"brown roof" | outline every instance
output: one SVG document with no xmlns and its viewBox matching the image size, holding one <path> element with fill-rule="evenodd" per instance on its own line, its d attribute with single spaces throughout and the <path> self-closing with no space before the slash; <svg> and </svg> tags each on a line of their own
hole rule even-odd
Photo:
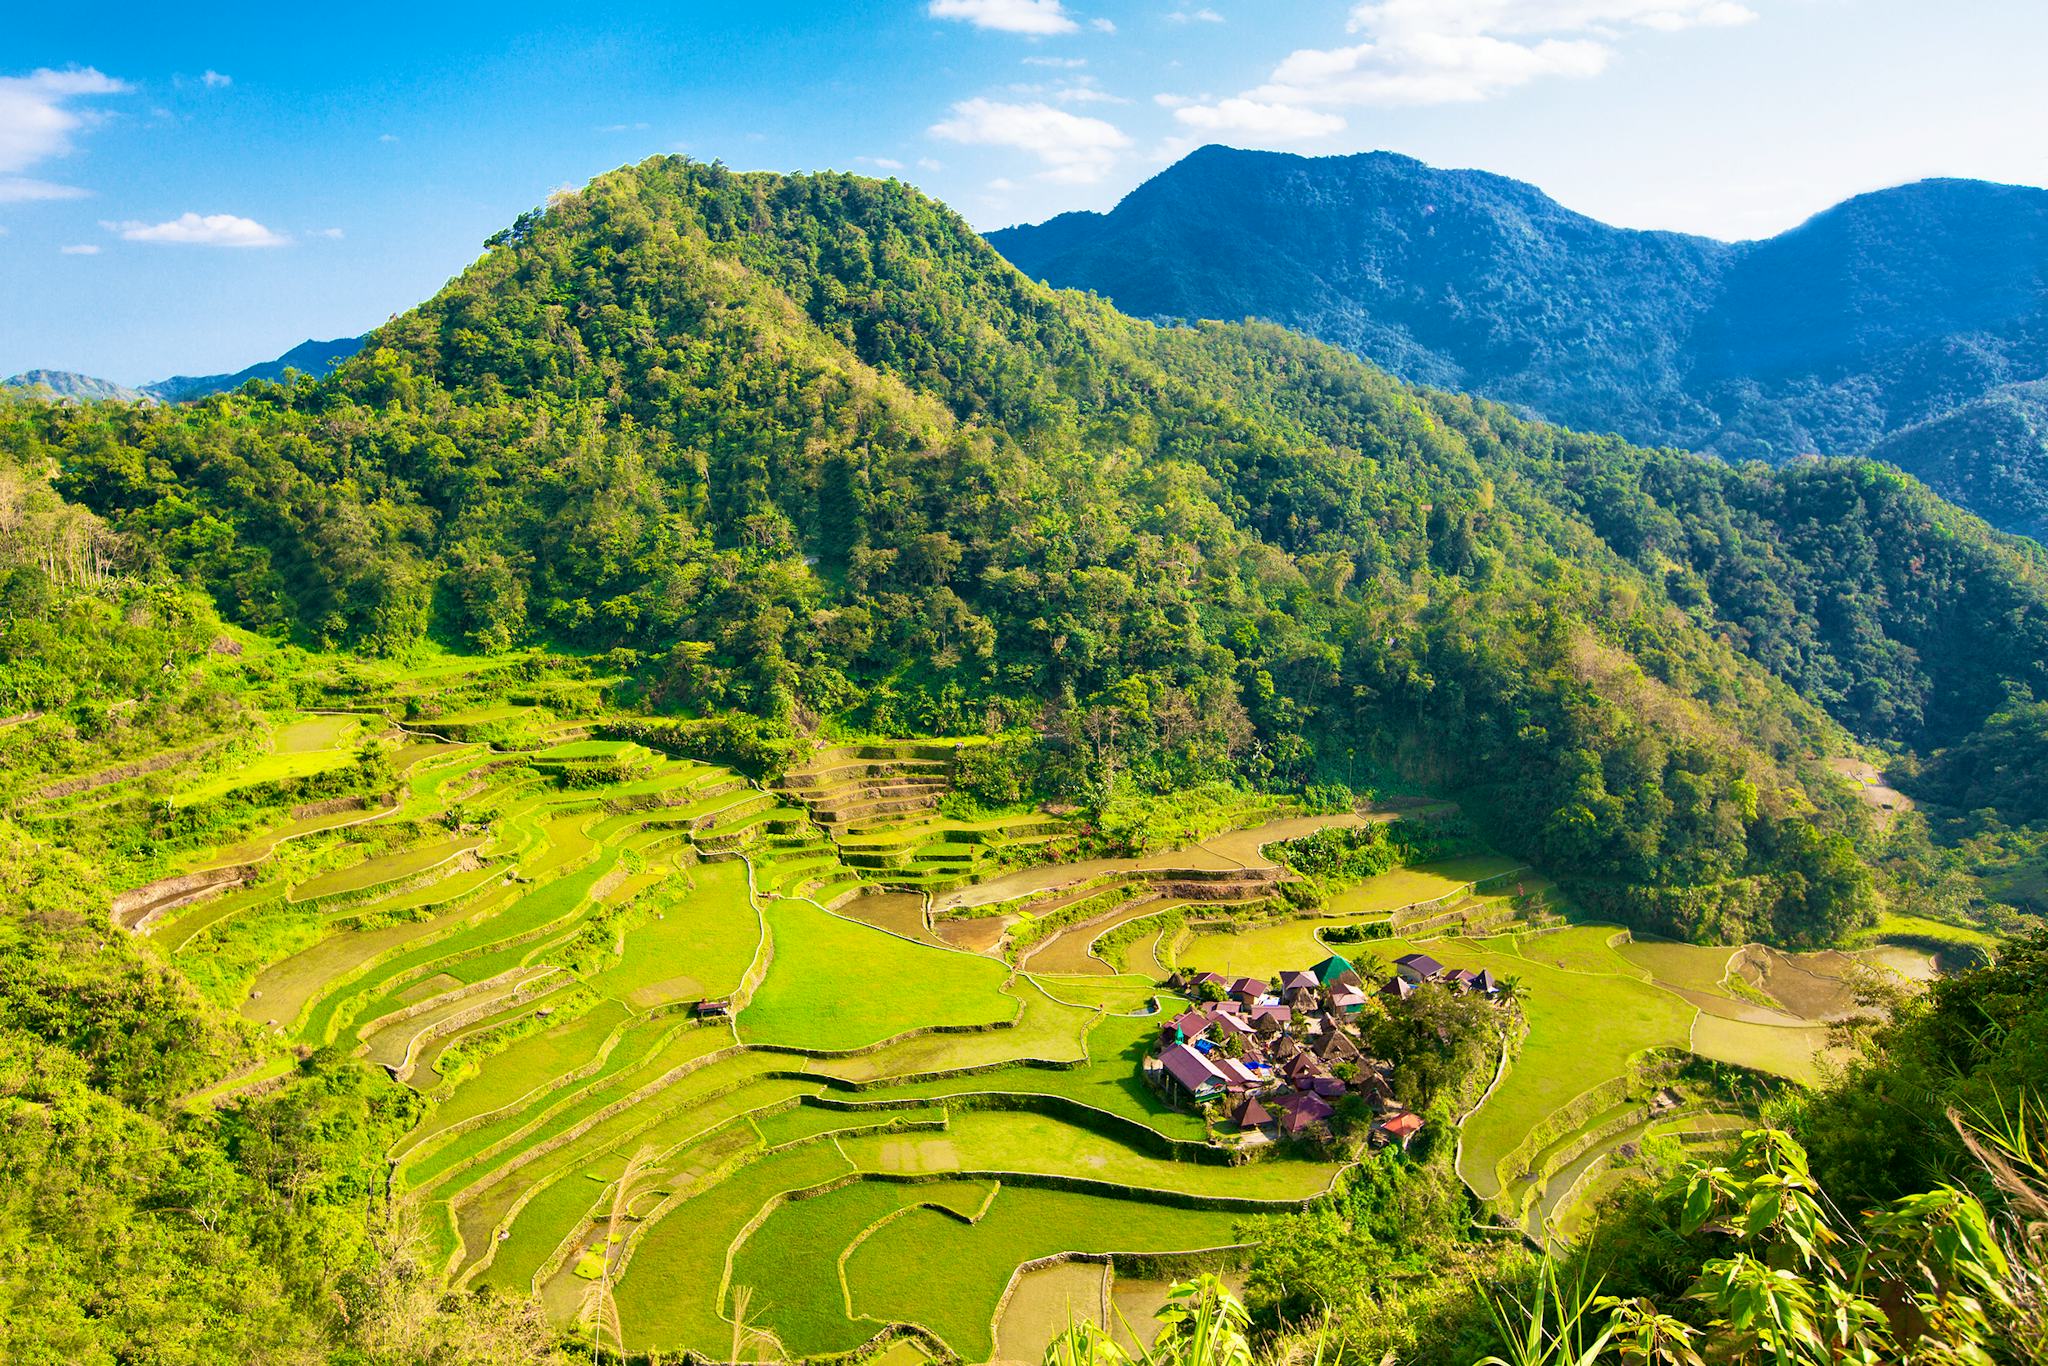
<svg viewBox="0 0 2048 1366">
<path fill-rule="evenodd" d="M 1198 1091 L 1210 1086 L 1222 1086 L 1225 1077 L 1203 1054 L 1185 1044 L 1178 1044 L 1166 1050 L 1161 1056 L 1162 1065 L 1175 1080 L 1190 1091 Z"/>
<path fill-rule="evenodd" d="M 1283 1103 L 1283 1107 L 1289 1116 L 1306 1116 L 1309 1121 L 1325 1120 L 1335 1114 L 1335 1109 L 1320 1097 L 1310 1093 L 1299 1093 L 1287 1098 Z"/>
<path fill-rule="evenodd" d="M 1361 1052 L 1355 1043 L 1346 1035 L 1340 1032 L 1332 1032 L 1323 1039 L 1316 1050 L 1326 1060 L 1334 1056 L 1345 1057 L 1360 1057 Z"/>
<path fill-rule="evenodd" d="M 1273 1117 L 1261 1103 L 1257 1097 L 1247 1096 L 1236 1112 L 1234 1118 L 1238 1127 L 1245 1129 L 1259 1127 L 1273 1122 Z"/>
<path fill-rule="evenodd" d="M 1212 1060 L 1212 1065 L 1216 1066 L 1223 1075 L 1227 1084 L 1234 1089 L 1257 1084 L 1259 1079 L 1254 1073 L 1239 1060 L 1226 1057 Z"/>
</svg>

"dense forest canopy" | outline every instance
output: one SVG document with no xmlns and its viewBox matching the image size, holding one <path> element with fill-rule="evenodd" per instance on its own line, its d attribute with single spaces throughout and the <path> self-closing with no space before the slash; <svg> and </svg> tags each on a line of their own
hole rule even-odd
<svg viewBox="0 0 2048 1366">
<path fill-rule="evenodd" d="M 1369 767 L 1465 794 L 1504 842 L 1579 878 L 1619 914 L 1679 933 L 1826 941 L 1869 913 L 1862 814 L 1820 761 L 1854 735 L 1911 747 L 1950 743 L 2043 682 L 2048 606 L 2041 564 L 1899 477 L 1853 461 L 1749 471 L 1523 423 L 1495 408 L 1404 387 L 1344 353 L 1265 327 L 1156 328 L 1025 280 L 954 215 L 905 186 L 836 175 L 782 177 L 659 157 L 524 215 L 438 296 L 383 328 L 334 376 L 173 407 L 14 407 L 0 436 L 21 466 L 53 465 L 60 492 L 105 518 L 152 567 L 204 586 L 230 619 L 327 647 L 401 654 L 429 633 L 486 650 L 528 642 L 631 652 L 653 706 L 695 714 L 743 710 L 784 728 L 828 721 L 883 732 L 1033 731 L 1043 797 L 1226 777 L 1299 785 Z"/>
</svg>

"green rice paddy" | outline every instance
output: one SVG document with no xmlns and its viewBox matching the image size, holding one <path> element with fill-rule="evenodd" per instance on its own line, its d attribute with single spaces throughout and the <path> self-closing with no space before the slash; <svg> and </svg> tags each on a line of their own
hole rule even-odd
<svg viewBox="0 0 2048 1366">
<path fill-rule="evenodd" d="M 882 1320 L 849 1318 L 839 1256 L 883 1221 L 920 1206 L 937 1207 L 963 1219 L 976 1216 L 996 1190 L 996 1183 L 970 1180 L 909 1183 L 860 1180 L 818 1196 L 781 1205 L 742 1244 L 734 1260 L 731 1284 L 751 1290 L 750 1310 L 759 1323 L 774 1333 L 788 1354 L 799 1357 L 851 1351 L 874 1337 L 886 1325 Z"/>
<path fill-rule="evenodd" d="M 1050 1116 L 1026 1112 L 969 1110 L 953 1113 L 944 1132 L 880 1133 L 842 1139 L 838 1146 L 860 1171 L 896 1175 L 1021 1173 L 1086 1179 L 1137 1191 L 1162 1191 L 1254 1201 L 1301 1202 L 1326 1191 L 1339 1166 L 1284 1156 L 1239 1167 L 1162 1159 L 1135 1146 Z"/>
<path fill-rule="evenodd" d="M 775 950 L 766 980 L 742 1017 L 742 1035 L 752 1042 L 832 1052 L 861 1048 L 919 1028 L 991 1026 L 1016 1020 L 1020 1004 L 1001 990 L 1009 971 L 994 960 L 913 942 L 799 901 L 784 899 L 772 902 L 766 912 Z"/>
<path fill-rule="evenodd" d="M 388 693 L 425 710 L 447 695 L 449 714 L 414 724 L 457 740 L 400 739 L 391 789 L 362 805 L 273 818 L 194 858 L 194 869 L 262 860 L 261 882 L 169 914 L 154 932 L 206 988 L 276 1034 L 266 1071 L 220 1081 L 191 1102 L 211 1105 L 292 1066 L 292 1048 L 353 1047 L 420 1093 L 420 1122 L 393 1147 L 394 1186 L 422 1201 L 431 1256 L 456 1286 L 536 1293 L 557 1322 L 574 1316 L 628 1163 L 645 1154 L 611 1258 L 630 1351 L 730 1356 L 736 1293 L 787 1358 L 849 1352 L 902 1325 L 922 1325 L 964 1361 L 995 1352 L 993 1315 L 1020 1261 L 1056 1253 L 1177 1252 L 1228 1246 L 1245 1211 L 1318 1199 L 1340 1167 L 1282 1155 L 1238 1166 L 1189 1159 L 1210 1137 L 1201 1116 L 1167 1107 L 1141 1076 L 1161 1021 L 1185 1003 L 1160 986 L 1167 943 L 1149 931 L 1103 962 L 1090 949 L 1104 931 L 1173 906 L 1145 882 L 1177 867 L 1272 876 L 1259 829 L 1209 836 L 1199 848 L 1002 875 L 1069 827 L 1041 812 L 962 820 L 939 814 L 947 742 L 849 745 L 766 791 L 725 767 L 586 736 L 572 690 L 548 693 L 545 708 L 503 696 L 502 662 L 434 656 L 430 693 L 392 674 Z M 1684 1048 L 1808 1077 L 1818 1031 L 1758 1024 L 1721 985 L 1732 949 L 1612 942 L 1607 926 L 1419 941 L 1446 961 L 1517 979 L 1530 1030 L 1518 1058 L 1464 1128 L 1461 1170 L 1483 1197 L 1497 1194 L 1496 1163 L 1556 1111 L 1651 1047 Z M 1202 928 L 1179 955 L 1186 966 L 1266 974 L 1325 956 L 1319 930 L 1351 929 L 1516 868 L 1512 860 L 1481 856 L 1395 871 L 1352 888 L 1314 916 Z M 178 799 L 196 801 L 354 762 L 357 745 L 388 728 L 374 716 L 279 716 L 263 746 L 185 784 Z M 1002 920 L 926 919 L 991 897 L 1087 895 L 1101 876 L 1120 880 L 1095 919 L 1049 936 L 1020 970 L 1001 959 Z M 1416 941 L 1388 937 L 1342 946 L 1370 974 Z M 1069 1268 L 1032 1281 L 1044 1287 L 1110 1285 L 1098 1269 Z M 925 1352 L 897 1346 L 883 1360 L 917 1366 Z M 1267 821 L 1286 812 L 1251 802 L 1239 816 Z M 1009 1333 L 1031 1335 L 1028 1295 Z M 1707 996 L 1729 1007 L 1728 1019 L 1700 1014 Z M 1334 818 L 1290 818 L 1295 832 Z"/>
<path fill-rule="evenodd" d="M 980 1220 L 971 1224 L 933 1210 L 916 1209 L 883 1225 L 858 1246 L 844 1264 L 854 1311 L 877 1320 L 919 1322 L 972 1362 L 986 1360 L 994 1350 L 993 1319 L 1005 1287 L 1019 1262 L 1064 1252 L 1180 1252 L 1228 1246 L 1235 1240 L 1236 1215 L 1072 1192 L 1005 1185 Z"/>
</svg>

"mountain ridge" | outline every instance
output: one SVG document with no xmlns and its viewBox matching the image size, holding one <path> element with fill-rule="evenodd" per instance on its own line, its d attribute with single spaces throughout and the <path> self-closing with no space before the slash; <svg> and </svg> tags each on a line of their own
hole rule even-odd
<svg viewBox="0 0 2048 1366">
<path fill-rule="evenodd" d="M 214 393 L 231 391 L 254 379 L 278 380 L 289 369 L 318 379 L 359 350 L 364 340 L 363 335 L 325 340 L 307 339 L 272 360 L 255 363 L 236 372 L 199 376 L 176 375 L 143 386 L 143 391 L 165 402 L 181 402 Z"/>
<path fill-rule="evenodd" d="M 322 340 L 308 339 L 271 360 L 259 362 L 235 372 L 200 376 L 177 375 L 138 386 L 128 386 L 76 372 L 41 369 L 26 371 L 0 381 L 0 389 L 30 391 L 43 387 L 59 398 L 80 401 L 111 400 L 121 402 L 154 401 L 176 403 L 233 390 L 254 379 L 279 380 L 288 369 L 319 379 L 361 347 L 364 336 Z"/>
<path fill-rule="evenodd" d="M 1411 381 L 1472 391 L 1558 423 L 1742 459 L 1865 453 L 1891 432 L 1927 420 L 2000 386 L 2048 375 L 2048 190 L 1937 178 L 1852 197 L 1773 237 L 1733 243 L 1683 234 L 1615 228 L 1564 207 L 1535 187 L 1484 171 L 1442 170 L 1391 152 L 1314 159 L 1210 146 L 1152 177 L 1106 214 L 1074 214 L 988 234 L 998 249 L 1036 279 L 1097 292 L 1140 317 L 1264 317 L 1353 350 Z M 1958 478 L 1941 491 L 1968 502 L 1974 481 Z"/>
</svg>

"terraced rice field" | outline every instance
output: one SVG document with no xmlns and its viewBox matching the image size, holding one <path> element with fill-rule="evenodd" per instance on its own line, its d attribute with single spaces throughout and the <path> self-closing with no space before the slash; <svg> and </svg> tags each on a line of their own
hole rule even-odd
<svg viewBox="0 0 2048 1366">
<path fill-rule="evenodd" d="M 1043 1361 L 1047 1348 L 1075 1322 L 1114 1325 L 1110 1309 L 1114 1273 L 1107 1262 L 1070 1260 L 1020 1273 L 998 1320 L 995 1336 L 994 1362 L 1032 1366 Z"/>
<path fill-rule="evenodd" d="M 919 1322 L 953 1347 L 965 1360 L 986 1361 L 994 1354 L 994 1323 L 1009 1276 L 1020 1262 L 1062 1253 L 1169 1252 L 1229 1247 L 1235 1239 L 1236 1215 L 1056 1190 L 1004 1185 L 979 1220 L 970 1224 L 950 1215 L 919 1207 L 883 1225 L 856 1247 L 843 1265 L 853 1311 L 871 1319 Z"/>
<path fill-rule="evenodd" d="M 1011 1024 L 1019 1013 L 1018 1003 L 1000 990 L 1008 974 L 1001 963 L 901 938 L 797 900 L 778 899 L 768 907 L 768 921 L 777 948 L 766 978 L 742 1020 L 742 1032 L 751 1042 L 830 1051 L 846 1051 L 869 1046 L 915 1029 L 945 1028 L 970 1029 Z"/>
<path fill-rule="evenodd" d="M 1520 865 L 1514 860 L 1491 855 L 1477 855 L 1393 870 L 1363 881 L 1332 899 L 1327 909 L 1334 914 L 1348 916 L 1384 913 L 1446 897 L 1482 879 L 1497 878 L 1514 870 Z"/>
<path fill-rule="evenodd" d="M 1036 812 L 960 821 L 940 811 L 958 741 L 840 744 L 766 789 L 721 766 L 608 739 L 567 688 L 541 706 L 503 696 L 496 664 L 439 660 L 430 690 L 393 678 L 394 706 L 449 702 L 405 735 L 375 716 L 280 716 L 265 747 L 177 786 L 182 800 L 208 802 L 282 776 L 338 775 L 371 736 L 391 750 L 391 789 L 288 810 L 193 857 L 191 869 L 248 869 L 246 885 L 176 907 L 144 930 L 275 1040 L 267 1063 L 192 1098 L 213 1104 L 295 1067 L 292 1048 L 351 1047 L 421 1095 L 420 1121 L 391 1151 L 393 1186 L 421 1202 L 433 1261 L 456 1287 L 534 1293 L 558 1323 L 576 1318 L 605 1268 L 630 1351 L 732 1356 L 737 1306 L 766 1337 L 741 1355 L 773 1359 L 850 1352 L 916 1324 L 965 1361 L 1034 1357 L 1073 1303 L 1148 1320 L 1162 1287 L 1092 1260 L 1012 1276 L 1030 1258 L 1183 1253 L 1227 1259 L 1245 1213 L 1315 1201 L 1340 1177 L 1340 1165 L 1285 1156 L 1235 1167 L 1218 1161 L 1201 1117 L 1165 1105 L 1140 1075 L 1162 1021 L 1186 1004 L 1162 986 L 1169 963 L 1265 974 L 1325 956 L 1319 937 L 1447 900 L 1487 927 L 1508 907 L 1472 884 L 1518 870 L 1505 858 L 1460 859 L 1373 878 L 1315 916 L 1143 933 L 1106 959 L 1094 950 L 1103 933 L 1171 907 L 1216 917 L 1220 906 L 1263 908 L 1283 871 L 1261 852 L 1273 840 L 1367 817 L 1288 817 L 1140 859 L 1058 862 L 1067 823 Z M 1525 925 L 1489 938 L 1419 940 L 1448 961 L 1515 979 L 1530 1029 L 1519 1058 L 1464 1127 L 1460 1168 L 1483 1197 L 1508 1195 L 1546 1229 L 1570 1215 L 1621 1139 L 1544 1125 L 1590 1087 L 1623 1074 L 1645 1049 L 1687 1049 L 1810 1076 L 1816 1021 L 1765 1007 L 1726 984 L 1732 950 L 1628 943 L 1601 926 L 1534 934 Z M 1090 917 L 1005 954 L 1009 928 L 1100 894 Z M 1385 962 L 1419 941 L 1393 936 L 1342 947 L 1361 966 Z M 1765 986 L 1842 964 L 1770 959 Z M 924 1350 L 898 1342 L 877 1352 L 891 1366 L 920 1366 Z M 1501 1165 L 1518 1153 L 1557 1168 L 1526 1180 Z"/>
<path fill-rule="evenodd" d="M 267 752 L 204 777 L 178 790 L 171 798 L 173 806 L 193 806 L 237 790 L 261 784 L 318 775 L 354 762 L 355 756 L 350 744 L 365 728 L 362 720 L 353 716 L 311 715 L 283 719 L 271 728 Z"/>
<path fill-rule="evenodd" d="M 1546 1142 L 1567 1140 L 1585 1123 L 1558 1125 L 1549 1119 L 1589 1091 L 1629 1076 L 1632 1062 L 1661 1049 L 1688 1051 L 1806 1081 L 1815 1079 L 1824 1031 L 1810 1019 L 1760 1006 L 1723 986 L 1738 948 L 1631 942 L 1609 926 L 1577 926 L 1538 933 L 1518 932 L 1481 939 L 1450 937 L 1417 941 L 1392 937 L 1338 945 L 1353 962 L 1385 961 L 1420 948 L 1455 966 L 1490 970 L 1498 979 L 1514 981 L 1529 1029 L 1519 1054 L 1493 1091 L 1462 1126 L 1458 1169 L 1485 1200 L 1504 1196 L 1502 1165 L 1543 1128 Z M 1330 950 L 1318 934 L 1350 922 L 1325 917 L 1198 933 L 1179 953 L 1179 964 L 1195 970 L 1263 974 L 1312 962 Z M 1380 904 L 1442 887 L 1414 880 L 1412 869 L 1358 900 Z M 1548 1178 L 1540 1194 L 1557 1196 L 1585 1170 L 1578 1165 Z M 1587 1162 L 1628 1140 L 1610 1135 L 1586 1153 Z M 1810 954 L 1793 960 L 1804 970 L 1818 965 Z"/>
<path fill-rule="evenodd" d="M 749 1320 L 772 1336 L 752 1357 L 845 1352 L 919 1323 L 967 1360 L 992 1351 L 995 1313 L 1020 1259 L 1046 1252 L 1189 1252 L 1228 1243 L 1243 1212 L 1316 1200 L 1338 1174 L 1337 1164 L 1282 1160 L 1241 1167 L 1189 1158 L 1208 1141 L 1200 1117 L 1165 1107 L 1139 1075 L 1163 1003 L 1157 973 L 1125 974 L 1087 953 L 1093 938 L 1137 909 L 1123 907 L 1022 971 L 989 939 L 978 953 L 934 932 L 925 904 L 948 887 L 974 887 L 1066 828 L 1050 816 L 951 821 L 924 799 L 943 787 L 946 749 L 898 745 L 804 786 L 765 791 L 729 770 L 604 739 L 556 710 L 482 698 L 419 725 L 448 739 L 390 733 L 391 791 L 288 811 L 191 861 L 193 869 L 254 867 L 249 885 L 181 906 L 145 929 L 277 1040 L 267 1064 L 198 1093 L 192 1104 L 221 1103 L 298 1065 L 290 1049 L 339 1044 L 384 1067 L 423 1098 L 420 1123 L 392 1148 L 393 1185 L 422 1203 L 432 1261 L 459 1287 L 537 1293 L 548 1315 L 571 1322 L 606 1262 L 630 1350 L 730 1355 L 736 1294 L 750 1292 Z M 388 727 L 374 715 L 283 718 L 269 745 L 178 789 L 204 803 L 282 775 L 318 775 Z M 1169 903 L 1146 883 L 1191 867 L 1275 875 L 1257 852 L 1271 833 L 1224 836 L 1132 875 L 1145 913 Z M 904 1271 L 931 1259 L 929 1221 L 959 1250 L 937 1282 Z M 472 695 L 460 666 L 440 676 L 453 697 Z M 911 1366 L 925 1355 L 898 1344 L 882 1354 Z"/>
</svg>

